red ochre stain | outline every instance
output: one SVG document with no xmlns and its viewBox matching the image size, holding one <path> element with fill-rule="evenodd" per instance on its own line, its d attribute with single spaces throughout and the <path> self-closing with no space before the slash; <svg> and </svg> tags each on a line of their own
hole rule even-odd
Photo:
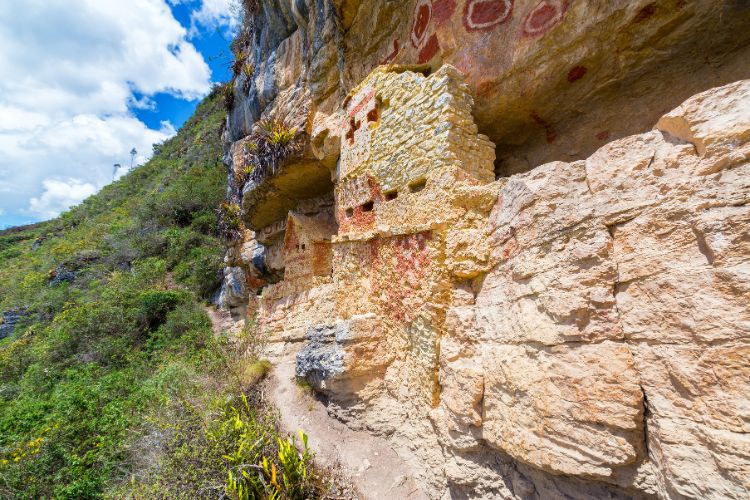
<svg viewBox="0 0 750 500">
<path fill-rule="evenodd" d="M 433 15 L 435 19 L 436 24 L 441 25 L 450 19 L 454 12 L 456 7 L 456 0 L 434 0 L 432 8 L 433 8 Z"/>
<path fill-rule="evenodd" d="M 596 134 L 596 138 L 601 141 L 604 141 L 610 138 L 610 132 L 606 130 L 604 131 L 602 131 Z"/>
<path fill-rule="evenodd" d="M 574 82 L 584 77 L 588 71 L 586 67 L 582 66 L 574 66 L 569 72 L 567 78 L 570 83 Z"/>
<path fill-rule="evenodd" d="M 464 12 L 464 25 L 467 31 L 488 31 L 510 19 L 513 6 L 513 0 L 469 0 L 466 4 Z"/>
<path fill-rule="evenodd" d="M 568 0 L 561 0 L 557 1 L 551 0 L 542 0 L 529 14 L 524 23 L 524 34 L 527 36 L 538 36 L 544 34 L 561 21 L 568 7 Z"/>
<path fill-rule="evenodd" d="M 366 95 L 362 99 L 349 113 L 349 116 L 353 116 L 363 109 L 375 95 L 375 90 L 373 89 Z"/>
<path fill-rule="evenodd" d="M 371 266 L 371 285 L 373 293 L 384 298 L 384 302 L 389 306 L 384 311 L 389 317 L 402 321 L 409 321 L 415 317 L 418 308 L 426 304 L 426 298 L 424 290 L 425 279 L 431 267 L 432 257 L 427 243 L 431 238 L 431 233 L 426 232 L 388 238 L 376 238 L 372 244 L 374 256 Z M 400 279 L 392 279 L 396 275 Z"/>
<path fill-rule="evenodd" d="M 551 124 L 542 118 L 534 111 L 530 112 L 530 116 L 534 122 L 541 126 L 545 131 L 546 135 L 546 139 L 548 143 L 553 143 L 556 139 L 556 134 Z"/>
<path fill-rule="evenodd" d="M 397 56 L 398 55 L 400 50 L 400 46 L 398 40 L 394 40 L 393 43 L 393 51 L 380 63 L 383 64 L 388 64 L 394 60 Z"/>
<path fill-rule="evenodd" d="M 427 3 L 422 3 L 417 6 L 417 10 L 415 14 L 415 19 L 413 29 L 412 31 L 414 36 L 412 41 L 414 42 L 415 47 L 417 47 L 417 43 L 422 40 L 424 36 L 431 17 L 431 6 Z"/>
<path fill-rule="evenodd" d="M 425 63 L 429 61 L 436 55 L 440 48 L 437 36 L 435 33 L 429 39 L 423 48 L 419 51 L 418 63 L 421 64 Z"/>
<path fill-rule="evenodd" d="M 636 15 L 633 20 L 633 23 L 640 23 L 648 19 L 653 16 L 656 12 L 656 4 L 652 2 L 641 9 Z"/>
</svg>

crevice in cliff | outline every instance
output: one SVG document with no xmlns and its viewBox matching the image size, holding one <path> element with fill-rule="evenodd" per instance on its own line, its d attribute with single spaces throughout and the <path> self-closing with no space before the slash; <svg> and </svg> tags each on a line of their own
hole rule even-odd
<svg viewBox="0 0 750 500">
<path fill-rule="evenodd" d="M 650 460 L 652 458 L 650 454 L 649 443 L 649 439 L 648 420 L 651 413 L 649 406 L 647 395 L 645 390 L 641 383 L 640 388 L 642 393 L 643 399 L 643 442 L 645 457 Z"/>
<path fill-rule="evenodd" d="M 696 238 L 697 243 L 700 253 L 704 255 L 708 264 L 708 265 L 712 266 L 715 260 L 715 256 L 713 252 L 707 243 L 705 235 L 701 230 L 694 226 L 691 227 L 691 228 Z"/>
</svg>

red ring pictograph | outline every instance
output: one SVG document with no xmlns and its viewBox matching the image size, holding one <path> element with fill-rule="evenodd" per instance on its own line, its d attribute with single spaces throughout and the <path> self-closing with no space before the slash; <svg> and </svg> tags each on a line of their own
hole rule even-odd
<svg viewBox="0 0 750 500">
<path fill-rule="evenodd" d="M 542 35 L 548 31 L 562 20 L 568 8 L 568 0 L 542 0 L 528 15 L 525 20 L 523 26 L 524 35 L 534 37 Z"/>
<path fill-rule="evenodd" d="M 467 31 L 487 31 L 507 21 L 511 18 L 513 7 L 513 0 L 468 0 L 465 6 L 464 13 L 464 25 Z"/>
<path fill-rule="evenodd" d="M 414 22 L 411 34 L 411 39 L 412 43 L 415 48 L 420 48 L 425 40 L 430 22 L 432 17 L 432 7 L 431 0 L 419 0 L 416 6 L 414 16 Z"/>
</svg>

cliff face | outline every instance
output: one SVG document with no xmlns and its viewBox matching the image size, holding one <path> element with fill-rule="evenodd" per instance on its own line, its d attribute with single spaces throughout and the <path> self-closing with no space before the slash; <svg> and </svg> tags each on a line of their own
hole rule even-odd
<svg viewBox="0 0 750 500">
<path fill-rule="evenodd" d="M 293 0 L 255 3 L 236 52 L 247 69 L 237 73 L 225 137 L 231 194 L 241 205 L 245 231 L 228 253 L 223 304 L 255 318 L 275 358 L 296 358 L 296 371 L 327 397 L 329 413 L 355 427 L 388 437 L 427 496 L 523 498 L 599 497 L 745 498 L 750 487 L 750 364 L 750 280 L 750 80 L 750 9 L 744 2 L 688 1 L 625 2 L 476 0 L 388 1 Z M 298 133 L 283 155 L 267 155 L 269 123 Z"/>
</svg>

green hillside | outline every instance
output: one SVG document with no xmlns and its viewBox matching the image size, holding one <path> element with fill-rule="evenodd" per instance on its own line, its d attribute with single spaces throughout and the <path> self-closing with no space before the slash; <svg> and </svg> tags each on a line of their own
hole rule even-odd
<svg viewBox="0 0 750 500">
<path fill-rule="evenodd" d="M 266 363 L 242 359 L 252 330 L 231 341 L 212 332 L 204 301 L 219 287 L 224 244 L 218 236 L 216 210 L 225 194 L 225 171 L 221 161 L 220 132 L 224 117 L 221 88 L 212 93 L 175 137 L 156 147 L 153 159 L 60 217 L 44 223 L 0 232 L 0 327 L 10 335 L 0 341 L 0 498 L 182 497 L 187 498 L 248 498 L 279 495 L 294 498 L 318 494 L 308 471 L 309 455 L 297 453 L 287 440 L 279 440 L 274 412 L 265 406 L 252 386 L 268 368 Z"/>
</svg>

